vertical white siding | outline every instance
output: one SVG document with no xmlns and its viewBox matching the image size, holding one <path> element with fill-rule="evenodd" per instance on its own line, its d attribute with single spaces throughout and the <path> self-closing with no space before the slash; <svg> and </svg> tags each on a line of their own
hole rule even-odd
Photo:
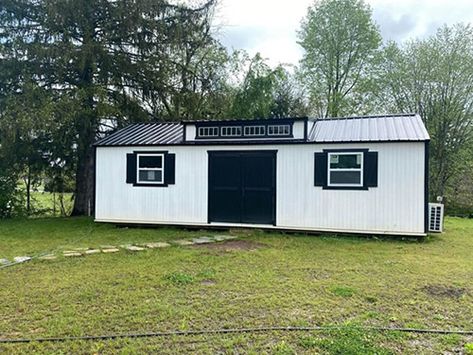
<svg viewBox="0 0 473 355">
<path fill-rule="evenodd" d="M 278 227 L 320 230 L 354 231 L 380 233 L 424 233 L 424 142 L 407 143 L 330 144 L 227 146 L 187 146 L 153 147 L 157 150 L 166 150 L 176 154 L 176 184 L 165 187 L 137 187 L 126 183 L 126 154 L 140 150 L 153 150 L 149 147 L 97 147 L 96 221 L 111 221 L 153 223 L 207 224 L 208 150 L 277 150 L 277 188 L 276 219 Z M 326 190 L 314 186 L 314 153 L 333 148 L 363 148 L 378 152 L 378 187 L 367 190 Z"/>
<path fill-rule="evenodd" d="M 293 131 L 293 138 L 296 139 L 304 139 L 305 123 L 305 121 L 303 120 L 296 120 L 295 122 L 294 120 Z"/>
</svg>

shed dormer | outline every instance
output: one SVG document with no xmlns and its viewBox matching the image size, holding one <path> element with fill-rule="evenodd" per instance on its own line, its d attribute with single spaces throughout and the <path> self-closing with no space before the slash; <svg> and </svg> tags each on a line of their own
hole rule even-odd
<svg viewBox="0 0 473 355">
<path fill-rule="evenodd" d="M 229 141 L 258 141 L 265 140 L 278 141 L 283 140 L 306 141 L 308 129 L 307 131 L 308 118 L 286 118 L 282 119 L 267 119 L 245 120 L 196 121 L 184 121 L 184 142 L 206 142 Z"/>
</svg>

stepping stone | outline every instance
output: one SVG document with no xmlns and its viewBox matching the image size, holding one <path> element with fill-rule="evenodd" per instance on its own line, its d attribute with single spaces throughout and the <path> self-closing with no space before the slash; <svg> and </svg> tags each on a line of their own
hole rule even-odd
<svg viewBox="0 0 473 355">
<path fill-rule="evenodd" d="M 135 246 L 131 245 L 131 246 L 124 247 L 126 250 L 131 251 L 141 251 L 145 250 L 145 248 L 137 246 Z"/>
<path fill-rule="evenodd" d="M 154 249 L 155 248 L 162 248 L 169 247 L 170 245 L 169 243 L 163 242 L 155 242 L 151 243 L 148 243 L 144 245 L 148 248 Z"/>
<path fill-rule="evenodd" d="M 173 243 L 181 246 L 193 245 L 194 243 L 190 241 L 186 240 L 177 240 L 173 241 Z"/>
<path fill-rule="evenodd" d="M 79 251 L 74 250 L 66 250 L 62 252 L 65 254 L 79 253 L 77 252 Z"/>
<path fill-rule="evenodd" d="M 77 252 L 83 252 L 89 250 L 89 248 L 83 247 L 79 247 L 71 249 Z"/>
<path fill-rule="evenodd" d="M 66 257 L 78 257 L 82 256 L 82 253 L 76 252 L 72 252 L 70 253 L 65 253 L 63 254 L 65 258 Z"/>
<path fill-rule="evenodd" d="M 203 237 L 199 238 L 192 239 L 192 241 L 196 244 L 203 244 L 215 242 L 215 240 L 211 239 L 208 237 Z"/>
<path fill-rule="evenodd" d="M 222 241 L 234 239 L 239 238 L 235 236 L 225 235 L 218 235 L 213 237 L 217 241 Z"/>
<path fill-rule="evenodd" d="M 57 256 L 50 254 L 52 255 L 47 255 L 41 256 L 37 259 L 44 260 L 53 260 L 57 258 Z"/>
<path fill-rule="evenodd" d="M 0 259 L 0 265 L 9 265 L 11 262 L 7 259 L 2 259 L 4 258 Z"/>
<path fill-rule="evenodd" d="M 14 257 L 14 259 L 13 259 L 15 263 L 21 263 L 31 260 L 31 257 L 27 256 L 20 256 L 18 257 Z"/>
<path fill-rule="evenodd" d="M 102 253 L 113 253 L 121 251 L 119 249 L 115 247 L 116 248 L 106 248 L 102 249 Z"/>
<path fill-rule="evenodd" d="M 98 249 L 88 249 L 90 250 L 86 250 L 85 253 L 87 255 L 96 254 L 102 252 Z"/>
</svg>

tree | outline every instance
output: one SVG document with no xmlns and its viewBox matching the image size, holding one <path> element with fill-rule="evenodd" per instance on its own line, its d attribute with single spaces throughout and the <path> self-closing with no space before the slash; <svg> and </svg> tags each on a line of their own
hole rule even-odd
<svg viewBox="0 0 473 355">
<path fill-rule="evenodd" d="M 228 82 L 228 86 L 232 88 L 228 93 L 232 96 L 232 103 L 227 116 L 234 118 L 278 118 L 292 116 L 302 116 L 307 114 L 307 110 L 298 86 L 294 78 L 283 65 L 279 65 L 273 69 L 269 66 L 264 58 L 258 53 L 251 59 L 246 52 L 237 52 L 234 55 L 228 69 L 229 76 L 233 76 Z"/>
<path fill-rule="evenodd" d="M 472 175 L 473 149 L 473 27 L 459 24 L 451 27 L 445 26 L 439 29 L 435 35 L 423 40 L 412 41 L 402 46 L 390 42 L 384 49 L 384 59 L 380 68 L 379 87 L 379 106 L 391 111 L 408 112 L 418 112 L 426 124 L 431 137 L 430 152 L 430 184 L 431 198 L 438 196 L 448 196 L 456 191 L 466 191 L 458 186 L 452 186 L 452 182 L 469 181 L 463 175 Z"/>
<path fill-rule="evenodd" d="M 301 63 L 301 77 L 310 92 L 311 101 L 319 116 L 332 117 L 354 113 L 365 96 L 370 78 L 370 65 L 376 58 L 376 54 L 382 40 L 377 27 L 372 19 L 370 7 L 362 0 L 320 0 L 309 8 L 307 16 L 302 22 L 299 34 L 299 43 L 305 51 Z"/>
<path fill-rule="evenodd" d="M 188 92 L 197 81 L 188 82 L 189 73 L 196 74 L 190 66 L 202 52 L 202 48 L 211 43 L 209 25 L 215 4 L 213 0 L 191 6 L 173 4 L 165 0 L 150 1 L 146 0 L 124 1 L 98 0 L 94 1 L 84 0 L 67 1 L 45 0 L 4 0 L 0 7 L 0 116 L 7 98 L 23 93 L 28 82 L 33 81 L 46 91 L 54 102 L 69 102 L 68 112 L 73 114 L 72 127 L 73 141 L 63 142 L 71 145 L 64 150 L 73 150 L 76 182 L 73 215 L 90 214 L 94 209 L 93 190 L 93 143 L 101 133 L 129 122 L 143 121 L 156 119 L 155 114 L 167 111 L 170 120 L 181 116 L 182 96 L 176 94 L 176 87 L 187 98 Z M 67 124 L 59 118 L 56 126 L 65 128 Z"/>
</svg>

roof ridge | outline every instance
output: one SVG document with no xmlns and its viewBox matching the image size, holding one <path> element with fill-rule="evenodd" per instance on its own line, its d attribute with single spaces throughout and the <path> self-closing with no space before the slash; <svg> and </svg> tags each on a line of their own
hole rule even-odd
<svg viewBox="0 0 473 355">
<path fill-rule="evenodd" d="M 416 113 L 401 113 L 399 114 L 377 114 L 369 115 L 353 116 L 333 117 L 319 118 L 315 118 L 315 121 L 327 121 L 340 120 L 361 119 L 385 118 L 396 117 L 410 117 L 415 116 L 418 114 Z"/>
</svg>

